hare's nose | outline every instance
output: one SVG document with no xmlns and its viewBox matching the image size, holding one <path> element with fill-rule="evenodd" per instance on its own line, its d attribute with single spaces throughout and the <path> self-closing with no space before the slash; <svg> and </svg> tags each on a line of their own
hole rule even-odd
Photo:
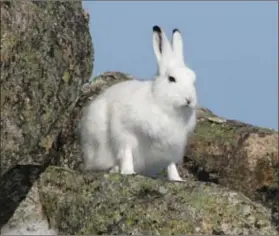
<svg viewBox="0 0 279 236">
<path fill-rule="evenodd" d="M 188 98 L 184 99 L 186 100 L 186 105 L 190 105 L 191 101 L 192 100 Z"/>
</svg>

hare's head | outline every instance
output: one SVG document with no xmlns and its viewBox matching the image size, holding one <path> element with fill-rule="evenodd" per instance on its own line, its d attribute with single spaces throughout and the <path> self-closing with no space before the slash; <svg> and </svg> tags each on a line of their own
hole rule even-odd
<svg viewBox="0 0 279 236">
<path fill-rule="evenodd" d="M 174 29 L 172 33 L 172 45 L 169 41 L 163 30 L 158 26 L 153 26 L 153 45 L 154 51 L 157 61 L 158 70 L 156 80 L 155 78 L 153 89 L 155 94 L 165 105 L 170 106 L 176 107 L 195 108 L 197 104 L 196 90 L 195 86 L 196 76 L 194 72 L 189 68 L 185 65 L 184 61 L 183 50 L 183 42 L 181 34 L 178 29 Z"/>
</svg>

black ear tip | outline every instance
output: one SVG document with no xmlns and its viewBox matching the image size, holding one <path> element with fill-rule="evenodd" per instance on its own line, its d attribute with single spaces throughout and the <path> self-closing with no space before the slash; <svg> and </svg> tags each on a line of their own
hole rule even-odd
<svg viewBox="0 0 279 236">
<path fill-rule="evenodd" d="M 173 31 L 173 34 L 177 32 L 180 33 L 180 32 L 176 27 Z"/>
<path fill-rule="evenodd" d="M 161 30 L 159 26 L 158 25 L 154 25 L 156 26 L 153 26 L 153 32 L 156 32 L 161 33 Z"/>
</svg>

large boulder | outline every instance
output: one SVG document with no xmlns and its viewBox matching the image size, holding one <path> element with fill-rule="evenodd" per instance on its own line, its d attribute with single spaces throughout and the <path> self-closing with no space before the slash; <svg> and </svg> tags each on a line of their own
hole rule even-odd
<svg viewBox="0 0 279 236">
<path fill-rule="evenodd" d="M 19 203 L 25 196 L 32 184 L 52 159 L 56 159 L 58 147 L 57 139 L 70 116 L 80 95 L 80 90 L 82 86 L 90 77 L 93 67 L 93 47 L 88 25 L 88 15 L 83 11 L 81 1 L 13 1 L 1 1 L 1 84 L 1 130 L 0 195 L 0 227 L 6 222 L 13 213 Z"/>
<path fill-rule="evenodd" d="M 22 164 L 40 164 L 44 163 L 63 125 L 67 120 L 79 96 L 81 86 L 87 81 L 91 74 L 93 66 L 93 53 L 91 39 L 88 26 L 88 17 L 84 12 L 80 1 L 65 2 L 53 1 L 12 1 L 1 2 L 1 171 L 0 176 L 15 165 Z"/>
<path fill-rule="evenodd" d="M 13 234 L 17 232 L 24 232 L 29 235 L 39 233 L 41 228 L 47 229 L 44 233 L 55 234 L 91 234 L 98 235 L 102 234 L 109 235 L 113 234 L 160 235 L 197 234 L 210 235 L 214 234 L 229 235 L 279 235 L 271 222 L 270 212 L 262 206 L 253 202 L 242 194 L 221 187 L 215 184 L 209 184 L 197 181 L 175 182 L 167 181 L 140 176 L 122 176 L 118 174 L 107 174 L 97 173 L 89 175 L 63 168 L 51 166 L 43 173 L 30 192 L 17 213 L 2 230 L 3 234 Z M 34 209 L 31 213 L 27 209 Z"/>
<path fill-rule="evenodd" d="M 241 192 L 253 200 L 260 201 L 272 209 L 273 220 L 279 227 L 279 206 L 278 202 L 279 196 L 279 186 L 278 182 L 279 172 L 278 147 L 278 131 L 274 130 L 250 125 L 239 121 L 222 118 L 217 116 L 206 109 L 200 109 L 199 112 L 198 124 L 192 137 L 189 143 L 185 149 L 185 155 L 183 164 L 180 169 L 185 173 L 191 172 L 197 180 L 213 182 L 228 187 L 233 190 Z"/>
</svg>

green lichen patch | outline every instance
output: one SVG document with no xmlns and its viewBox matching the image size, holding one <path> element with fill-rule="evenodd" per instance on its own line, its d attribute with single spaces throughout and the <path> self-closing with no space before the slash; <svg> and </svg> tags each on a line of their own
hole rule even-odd
<svg viewBox="0 0 279 236">
<path fill-rule="evenodd" d="M 199 122 L 198 125 L 195 130 L 195 134 L 196 136 L 205 140 L 209 142 L 212 141 L 214 141 L 216 139 L 221 142 L 221 141 L 225 142 L 229 140 L 234 139 L 236 134 L 236 128 L 232 126 L 227 125 L 227 123 L 226 122 L 222 123 L 216 123 L 206 120 Z"/>
</svg>

